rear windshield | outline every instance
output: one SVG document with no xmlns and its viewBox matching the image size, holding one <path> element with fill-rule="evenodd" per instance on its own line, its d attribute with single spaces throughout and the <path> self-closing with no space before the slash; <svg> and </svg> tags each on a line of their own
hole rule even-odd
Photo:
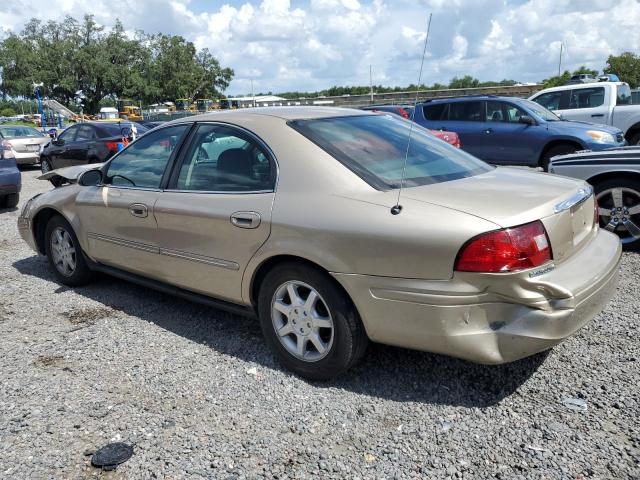
<svg viewBox="0 0 640 480">
<path fill-rule="evenodd" d="M 6 127 L 0 128 L 0 134 L 3 138 L 8 139 L 12 138 L 27 137 L 42 136 L 44 134 L 35 129 L 30 127 L 14 126 L 16 127 Z"/>
<path fill-rule="evenodd" d="M 400 187 L 411 123 L 392 115 L 368 115 L 292 121 L 288 124 L 330 154 L 375 188 L 386 190 Z M 449 181 L 469 177 L 490 171 L 493 167 L 435 137 L 428 130 L 414 124 L 406 165 L 404 186 L 410 187 Z"/>
</svg>

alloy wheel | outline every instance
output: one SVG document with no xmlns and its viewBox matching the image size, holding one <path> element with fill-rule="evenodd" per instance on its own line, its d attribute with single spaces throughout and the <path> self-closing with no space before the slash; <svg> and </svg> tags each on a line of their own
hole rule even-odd
<svg viewBox="0 0 640 480">
<path fill-rule="evenodd" d="M 51 235 L 50 241 L 52 260 L 55 267 L 61 274 L 68 277 L 73 275 L 76 269 L 76 250 L 71 236 L 68 231 L 61 227 L 56 227 L 53 231 Z"/>
<path fill-rule="evenodd" d="M 625 244 L 640 240 L 640 192 L 629 188 L 621 187 L 604 190 L 597 195 L 597 199 L 600 213 L 600 223 L 601 227 L 619 235 L 622 243 Z"/>
<path fill-rule="evenodd" d="M 271 303 L 271 316 L 274 329 L 280 342 L 288 352 L 296 358 L 308 362 L 315 362 L 320 360 L 328 354 L 333 344 L 334 336 L 334 325 L 331 314 L 326 303 L 317 290 L 305 283 L 298 281 L 287 281 L 277 288 Z"/>
</svg>

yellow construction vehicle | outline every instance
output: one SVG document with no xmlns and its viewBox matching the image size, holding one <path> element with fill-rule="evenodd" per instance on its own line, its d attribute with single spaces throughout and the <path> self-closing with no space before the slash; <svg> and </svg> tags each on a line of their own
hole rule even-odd
<svg viewBox="0 0 640 480">
<path fill-rule="evenodd" d="M 136 106 L 132 100 L 128 99 L 119 99 L 117 102 L 117 106 L 120 118 L 131 121 L 139 121 L 143 120 L 143 118 L 140 107 Z"/>
</svg>

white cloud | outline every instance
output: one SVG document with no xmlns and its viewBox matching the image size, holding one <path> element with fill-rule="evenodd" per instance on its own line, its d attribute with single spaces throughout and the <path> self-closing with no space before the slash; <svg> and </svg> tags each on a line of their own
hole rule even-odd
<svg viewBox="0 0 640 480">
<path fill-rule="evenodd" d="M 564 47 L 563 63 L 567 69 L 584 64 L 601 70 L 609 54 L 640 50 L 640 4 L 635 0 L 398 0 L 309 0 L 293 3 L 288 0 L 224 0 L 218 3 L 207 0 L 147 0 L 133 4 L 129 0 L 15 0 L 0 3 L 0 28 L 19 30 L 35 11 L 41 20 L 60 19 L 69 13 L 79 19 L 84 13 L 94 13 L 98 22 L 108 26 L 119 16 L 128 31 L 142 29 L 150 33 L 163 32 L 182 35 L 195 42 L 199 48 L 208 47 L 225 65 L 234 68 L 236 74 L 229 93 L 248 93 L 252 79 L 257 91 L 313 90 L 335 85 L 368 84 L 369 65 L 373 65 L 374 83 L 404 85 L 416 82 L 429 11 L 433 14 L 427 57 L 423 79 L 424 83 L 445 82 L 454 76 L 472 75 L 484 80 L 508 78 L 524 81 L 537 81 L 556 72 L 560 41 Z"/>
</svg>

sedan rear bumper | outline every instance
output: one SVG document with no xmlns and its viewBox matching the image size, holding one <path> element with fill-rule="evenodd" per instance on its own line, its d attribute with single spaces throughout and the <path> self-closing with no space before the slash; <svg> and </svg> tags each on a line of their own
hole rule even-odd
<svg viewBox="0 0 640 480">
<path fill-rule="evenodd" d="M 355 301 L 371 341 L 449 355 L 480 363 L 495 364 L 514 361 L 555 346 L 594 318 L 606 305 L 616 290 L 621 252 L 620 242 L 617 237 L 605 231 L 598 231 L 588 243 L 571 257 L 549 271 L 531 278 L 528 271 L 515 274 L 493 274 L 489 284 L 486 275 L 470 274 L 457 274 L 449 281 L 434 281 L 377 277 L 359 275 L 333 274 Z"/>
<path fill-rule="evenodd" d="M 40 156 L 39 152 L 14 152 L 15 158 L 17 165 L 29 165 L 36 164 L 40 162 Z"/>
</svg>

